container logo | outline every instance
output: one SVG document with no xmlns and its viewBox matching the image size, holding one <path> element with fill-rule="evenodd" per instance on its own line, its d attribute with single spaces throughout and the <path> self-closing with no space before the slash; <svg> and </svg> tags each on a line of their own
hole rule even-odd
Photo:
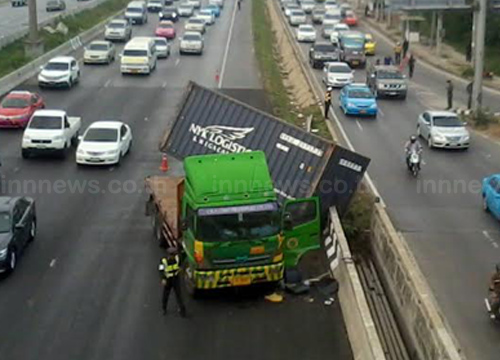
<svg viewBox="0 0 500 360">
<path fill-rule="evenodd" d="M 192 123 L 188 131 L 195 135 L 193 137 L 193 141 L 198 144 L 218 153 L 235 153 L 251 151 L 251 150 L 236 142 L 236 140 L 242 140 L 255 129 L 251 127 L 246 128 L 217 125 L 213 125 L 204 127 Z"/>
</svg>

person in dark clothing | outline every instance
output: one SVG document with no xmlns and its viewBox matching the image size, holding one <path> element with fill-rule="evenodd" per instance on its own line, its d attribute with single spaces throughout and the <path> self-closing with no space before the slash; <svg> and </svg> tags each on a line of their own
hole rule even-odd
<svg viewBox="0 0 500 360">
<path fill-rule="evenodd" d="M 333 90 L 332 87 L 328 87 L 324 98 L 324 108 L 325 106 L 324 116 L 325 120 L 328 119 L 328 115 L 331 104 L 332 90 Z"/>
<path fill-rule="evenodd" d="M 365 7 L 365 17 L 368 17 L 369 15 L 369 11 L 370 9 L 368 3 Z"/>
<path fill-rule="evenodd" d="M 472 107 L 472 99 L 473 87 L 473 83 L 472 81 L 467 85 L 466 89 L 468 96 L 468 103 L 467 108 L 469 111 Z"/>
<path fill-rule="evenodd" d="M 180 258 L 175 248 L 169 248 L 167 251 L 167 258 L 163 258 L 159 266 L 159 269 L 162 280 L 161 281 L 163 286 L 162 305 L 163 315 L 166 315 L 169 296 L 172 289 L 174 290 L 181 317 L 186 317 L 186 311 L 181 292 L 181 287 L 179 274 L 180 270 Z"/>
<path fill-rule="evenodd" d="M 410 54 L 410 57 L 408 61 L 409 77 L 411 79 L 413 77 L 415 65 L 416 61 L 414 56 L 412 55 L 414 54 Z"/>
<path fill-rule="evenodd" d="M 239 10 L 241 9 L 241 0 L 237 0 L 238 11 Z"/>
<path fill-rule="evenodd" d="M 385 57 L 384 58 L 384 65 L 392 65 L 393 62 L 392 57 L 388 56 L 387 56 Z"/>
<path fill-rule="evenodd" d="M 470 42 L 467 46 L 466 51 L 466 60 L 467 62 L 471 62 L 472 58 L 472 45 Z"/>
<path fill-rule="evenodd" d="M 378 58 L 377 57 L 375 64 L 376 65 L 380 65 L 381 63 L 380 59 Z"/>
<path fill-rule="evenodd" d="M 453 84 L 451 80 L 447 80 L 447 84 L 446 88 L 447 92 L 447 106 L 448 104 L 447 110 L 451 110 L 453 107 L 453 94 L 454 88 Z"/>
<path fill-rule="evenodd" d="M 404 38 L 406 39 L 404 40 L 402 48 L 403 52 L 403 59 L 405 58 L 409 49 L 409 43 L 408 39 Z"/>
</svg>

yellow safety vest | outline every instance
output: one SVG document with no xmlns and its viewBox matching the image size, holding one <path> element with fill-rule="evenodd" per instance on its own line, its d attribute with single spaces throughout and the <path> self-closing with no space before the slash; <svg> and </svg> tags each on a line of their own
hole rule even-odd
<svg viewBox="0 0 500 360">
<path fill-rule="evenodd" d="M 175 257 L 175 263 L 171 264 L 169 264 L 166 258 L 162 258 L 162 263 L 161 270 L 163 270 L 164 274 L 164 275 L 167 279 L 175 276 L 178 275 L 179 271 L 180 271 L 180 267 L 179 263 L 180 263 L 178 254 Z"/>
<path fill-rule="evenodd" d="M 325 95 L 325 102 L 331 101 L 331 94 L 330 92 L 326 92 Z"/>
</svg>

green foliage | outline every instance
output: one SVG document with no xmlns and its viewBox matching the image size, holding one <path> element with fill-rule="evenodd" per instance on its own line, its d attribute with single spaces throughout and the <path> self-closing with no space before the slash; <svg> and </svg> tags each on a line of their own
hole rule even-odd
<svg viewBox="0 0 500 360">
<path fill-rule="evenodd" d="M 342 217 L 342 223 L 345 234 L 353 251 L 367 252 L 370 232 L 372 213 L 373 215 L 374 197 L 365 187 L 361 186 L 360 187 L 353 198 L 347 212 Z"/>
<path fill-rule="evenodd" d="M 476 111 L 471 120 L 473 121 L 473 125 L 478 128 L 482 128 L 482 129 L 486 128 L 491 124 L 496 123 L 496 120 L 492 114 L 486 109 L 480 109 Z"/>
<path fill-rule="evenodd" d="M 468 78 L 472 78 L 474 75 L 474 69 L 472 67 L 468 66 L 464 68 L 461 75 L 464 77 Z"/>
</svg>

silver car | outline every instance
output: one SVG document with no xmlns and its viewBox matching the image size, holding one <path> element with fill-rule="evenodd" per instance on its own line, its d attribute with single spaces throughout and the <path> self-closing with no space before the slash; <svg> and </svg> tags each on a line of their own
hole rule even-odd
<svg viewBox="0 0 500 360">
<path fill-rule="evenodd" d="M 297 26 L 308 23 L 307 22 L 307 18 L 305 13 L 301 10 L 293 10 L 290 15 L 289 18 L 289 22 L 291 26 Z"/>
<path fill-rule="evenodd" d="M 466 123 L 462 122 L 455 113 L 446 111 L 426 111 L 419 116 L 417 124 L 417 135 L 427 140 L 429 148 L 467 149 L 470 145 L 470 134 L 466 127 Z"/>
<path fill-rule="evenodd" d="M 115 60 L 115 54 L 116 54 L 114 45 L 108 41 L 93 41 L 86 47 L 85 47 L 83 60 L 84 64 L 96 64 L 100 63 L 109 64 Z"/>
<path fill-rule="evenodd" d="M 64 0 L 49 0 L 46 4 L 46 10 L 47 12 L 56 11 L 62 11 L 66 10 L 66 4 Z"/>
<path fill-rule="evenodd" d="M 112 41 L 130 41 L 132 33 L 132 28 L 128 20 L 120 19 L 115 19 L 106 25 L 104 38 L 107 40 Z"/>
<path fill-rule="evenodd" d="M 311 14 L 315 6 L 315 1 L 313 0 L 303 0 L 300 2 L 301 8 L 306 14 Z"/>
<path fill-rule="evenodd" d="M 167 58 L 170 54 L 170 48 L 169 44 L 165 38 L 161 37 L 155 37 L 154 40 L 156 53 L 158 58 Z"/>
<path fill-rule="evenodd" d="M 189 3 L 183 3 L 185 4 L 180 4 L 177 9 L 179 16 L 184 17 L 189 17 L 193 15 L 194 11 L 194 7 Z"/>
<path fill-rule="evenodd" d="M 205 24 L 205 20 L 195 17 L 194 18 L 190 18 L 185 24 L 184 30 L 187 32 L 188 31 L 196 31 L 201 33 L 202 34 L 206 33 L 205 32 L 206 25 Z"/>
<path fill-rule="evenodd" d="M 203 52 L 204 44 L 204 40 L 202 35 L 198 32 L 186 32 L 180 39 L 180 54 L 192 53 L 201 55 Z"/>
<path fill-rule="evenodd" d="M 312 13 L 312 22 L 315 24 L 322 24 L 325 16 L 325 10 L 323 9 L 314 9 Z"/>
</svg>

